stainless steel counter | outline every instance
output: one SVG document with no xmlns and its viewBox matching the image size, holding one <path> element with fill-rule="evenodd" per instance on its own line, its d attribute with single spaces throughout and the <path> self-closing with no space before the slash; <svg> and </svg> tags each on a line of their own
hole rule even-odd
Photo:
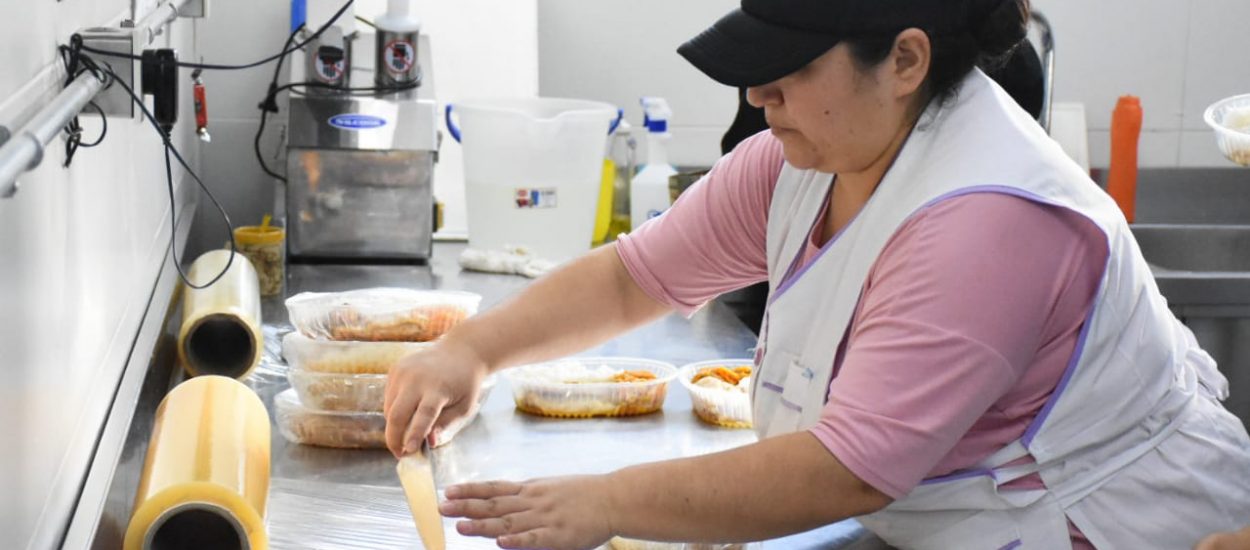
<svg viewBox="0 0 1250 550">
<path fill-rule="evenodd" d="M 472 480 L 509 479 L 606 472 L 633 464 L 720 451 L 753 442 L 751 430 L 727 430 L 704 425 L 691 414 L 689 397 L 679 383 L 672 384 L 662 413 L 625 419 L 562 420 L 533 417 L 515 411 L 507 381 L 501 381 L 486 401 L 479 417 L 451 442 L 433 453 L 439 486 Z M 272 479 L 269 527 L 272 548 L 374 548 L 419 547 L 395 474 L 395 461 L 387 451 L 337 450 L 290 444 L 274 428 L 272 439 Z M 379 286 L 468 290 L 483 295 L 482 309 L 494 306 L 529 283 L 520 277 L 461 272 L 455 261 L 462 244 L 438 243 L 431 266 L 288 266 L 288 294 Z M 689 320 L 674 315 L 619 337 L 582 355 L 634 356 L 663 360 L 679 365 L 704 359 L 748 357 L 755 338 L 724 306 L 713 303 Z M 164 392 L 145 390 L 110 492 L 111 517 L 102 518 L 94 546 L 106 549 L 126 524 L 119 520 L 132 501 L 155 406 Z M 290 329 L 282 299 L 266 299 L 262 310 L 266 326 L 266 361 L 248 381 L 272 410 L 272 396 L 286 388 L 276 337 Z M 812 532 L 763 544 L 769 548 L 875 548 L 878 543 L 852 520 Z M 493 545 L 457 538 L 452 528 L 449 548 L 487 548 Z M 146 386 L 169 387 L 182 376 L 177 372 L 168 383 L 150 382 Z"/>
</svg>

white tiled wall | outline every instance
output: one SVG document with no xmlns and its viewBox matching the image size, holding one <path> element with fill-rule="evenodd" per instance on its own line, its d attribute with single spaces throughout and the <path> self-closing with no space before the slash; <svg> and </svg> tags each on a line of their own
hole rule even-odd
<svg viewBox="0 0 1250 550">
<path fill-rule="evenodd" d="M 55 539 L 27 546 L 38 524 L 56 531 L 68 519 L 57 515 L 62 509 L 44 505 L 65 497 L 72 504 L 102 421 L 168 247 L 168 202 L 160 139 L 150 127 L 135 120 L 112 118 L 106 139 L 99 148 L 80 150 L 72 166 L 64 169 L 63 141 L 55 138 L 39 168 L 21 177 L 22 189 L 13 199 L 0 199 L 0 362 L 5 377 L 0 387 L 0 439 L 5 445 L 0 462 L 0 548 L 54 547 Z M 57 44 L 64 44 L 73 31 L 131 17 L 129 0 L 0 0 L 0 50 L 6 66 L 0 74 L 0 124 L 16 128 L 58 91 L 64 72 L 53 70 Z M 193 23 L 180 21 L 157 42 L 189 54 L 195 52 Z M 198 156 L 184 122 L 176 131 L 175 141 L 195 167 Z M 83 117 L 88 141 L 100 131 L 98 119 Z M 183 108 L 182 120 L 190 118 L 189 108 Z"/>
<path fill-rule="evenodd" d="M 1214 140 L 1200 118 L 1205 107 L 1219 98 L 1250 91 L 1250 64 L 1242 61 L 1250 47 L 1250 35 L 1243 30 L 1250 17 L 1250 1 L 1236 0 L 1033 0 L 1033 7 L 1047 15 L 1054 26 L 1057 45 L 1055 101 L 1085 103 L 1091 163 L 1104 168 L 1108 160 L 1110 115 L 1118 97 L 1126 93 L 1141 96 L 1145 115 L 1139 158 L 1142 166 L 1230 166 L 1215 149 Z M 540 92 L 544 95 L 589 97 L 634 107 L 640 94 L 668 95 L 674 105 L 674 161 L 686 164 L 707 164 L 715 159 L 720 135 L 731 120 L 736 99 L 733 91 L 714 83 L 690 67 L 674 51 L 677 46 L 738 4 L 735 0 L 695 0 L 668 2 L 661 0 L 539 0 Z M 631 120 L 641 120 L 636 110 L 631 110 Z"/>
<path fill-rule="evenodd" d="M 661 0 L 539 0 L 539 92 L 544 96 L 579 97 L 605 101 L 625 108 L 625 117 L 637 127 L 642 120 L 639 96 L 664 96 L 672 106 L 670 162 L 680 165 L 707 165 L 719 156 L 719 141 L 737 109 L 737 91 L 718 84 L 703 75 L 675 52 L 677 46 L 738 5 L 737 0 L 687 0 L 680 2 Z"/>
</svg>

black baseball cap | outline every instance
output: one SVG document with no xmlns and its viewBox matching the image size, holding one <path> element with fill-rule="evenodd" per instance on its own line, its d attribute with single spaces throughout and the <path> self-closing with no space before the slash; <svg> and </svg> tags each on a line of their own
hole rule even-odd
<svg viewBox="0 0 1250 550">
<path fill-rule="evenodd" d="M 897 33 L 911 27 L 940 32 L 958 28 L 965 12 L 965 0 L 742 0 L 741 6 L 677 49 L 678 53 L 714 80 L 730 86 L 744 87 L 761 85 L 778 79 L 800 69 L 846 38 L 878 36 Z"/>
</svg>

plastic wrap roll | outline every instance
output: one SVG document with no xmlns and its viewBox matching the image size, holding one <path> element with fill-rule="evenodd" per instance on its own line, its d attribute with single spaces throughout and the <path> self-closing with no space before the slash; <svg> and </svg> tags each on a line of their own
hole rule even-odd
<svg viewBox="0 0 1250 550">
<path fill-rule="evenodd" d="M 179 357 L 189 375 L 215 374 L 242 379 L 260 362 L 263 350 L 259 285 L 258 277 L 250 261 L 241 254 L 236 254 L 228 272 L 214 284 L 203 289 L 186 288 L 183 300 L 183 315 L 178 344 Z M 194 284 L 203 285 L 219 274 L 232 256 L 230 250 L 215 250 L 203 254 L 192 265 L 187 278 Z"/>
<path fill-rule="evenodd" d="M 133 514 L 125 536 L 124 550 L 166 550 L 200 548 L 220 550 L 262 550 L 268 546 L 264 522 L 269 483 L 270 453 L 270 424 L 264 405 L 254 392 L 238 381 L 220 376 L 203 376 L 183 382 L 167 395 L 158 409 L 141 476 Z"/>
</svg>

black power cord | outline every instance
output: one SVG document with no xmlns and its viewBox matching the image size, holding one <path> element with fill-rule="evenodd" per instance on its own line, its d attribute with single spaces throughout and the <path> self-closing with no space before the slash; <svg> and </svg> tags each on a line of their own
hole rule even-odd
<svg viewBox="0 0 1250 550">
<path fill-rule="evenodd" d="M 232 265 L 238 250 L 234 237 L 233 226 L 225 209 L 183 157 L 172 142 L 168 131 L 162 128 L 139 95 L 107 66 L 102 66 L 83 52 L 104 56 L 143 61 L 141 56 L 95 49 L 84 44 L 81 35 L 71 35 L 71 46 L 59 46 L 69 76 L 66 85 L 84 71 L 89 71 L 109 85 L 114 81 L 121 86 L 140 109 L 145 118 L 161 137 L 165 151 L 167 186 L 170 204 L 171 243 L 170 251 L 180 278 L 191 289 L 202 289 L 211 286 L 224 277 Z M 171 155 L 183 167 L 213 204 L 226 224 L 232 256 L 221 271 L 205 284 L 197 285 L 191 282 L 183 269 L 175 246 L 177 226 L 174 182 Z M 201 70 L 242 70 L 257 67 L 278 60 L 274 75 L 264 100 L 259 106 L 262 112 L 254 147 L 258 162 L 267 174 L 285 182 L 286 178 L 268 168 L 260 152 L 260 141 L 268 114 L 277 112 L 276 96 L 279 92 L 301 88 L 318 88 L 333 89 L 350 95 L 383 92 L 397 92 L 419 87 L 421 78 L 411 83 L 384 87 L 342 88 L 317 82 L 296 82 L 278 86 L 277 83 L 285 57 L 318 38 L 339 19 L 355 1 L 347 0 L 341 8 L 313 34 L 298 44 L 292 44 L 305 26 L 301 25 L 290 35 L 279 53 L 255 62 L 240 65 L 176 62 L 177 67 Z M 107 120 L 102 109 L 92 101 L 92 106 L 100 113 L 103 125 L 100 137 L 90 144 L 81 143 L 81 130 L 76 116 L 66 128 L 70 136 L 67 142 L 67 167 L 78 147 L 93 147 L 100 144 L 107 133 Z"/>
<path fill-rule="evenodd" d="M 68 61 L 67 66 L 75 69 L 74 75 L 89 71 L 107 83 L 120 85 L 142 112 L 145 120 L 149 122 L 161 138 L 164 145 L 168 195 L 170 203 L 170 218 L 171 230 L 170 251 L 179 276 L 188 288 L 201 289 L 209 287 L 226 275 L 233 263 L 238 250 L 233 233 L 233 227 L 224 208 L 186 161 L 174 145 L 168 132 L 162 128 L 139 95 L 109 67 L 100 65 L 92 58 L 81 53 L 81 38 L 76 37 L 71 40 L 71 46 L 60 46 L 61 53 Z M 170 158 L 171 154 L 195 181 L 219 212 L 227 227 L 232 255 L 220 272 L 206 283 L 199 285 L 192 283 L 183 269 L 176 249 L 177 213 L 172 165 Z"/>
<path fill-rule="evenodd" d="M 99 105 L 92 101 L 87 104 L 93 108 L 99 113 L 102 125 L 100 135 L 95 141 L 88 143 L 82 143 L 82 129 L 78 116 L 73 117 L 64 129 L 67 135 L 65 145 L 65 160 L 63 166 L 68 168 L 71 164 L 78 149 L 95 147 L 102 143 L 107 134 L 108 128 L 107 117 Z M 80 67 L 81 63 L 69 48 L 61 47 L 59 52 L 66 69 L 66 80 L 64 85 L 68 86 L 74 80 L 83 73 L 90 72 L 98 79 L 105 83 L 105 86 L 109 85 L 109 77 L 93 63 Z"/>
<path fill-rule="evenodd" d="M 160 125 L 139 96 L 122 80 L 109 70 L 117 84 L 121 86 L 139 107 L 145 118 L 160 135 L 164 145 L 168 195 L 170 203 L 170 214 L 171 232 L 170 251 L 180 277 L 189 288 L 196 289 L 208 288 L 226 275 L 235 260 L 238 250 L 234 237 L 233 226 L 226 211 L 202 180 L 189 165 L 172 142 L 170 135 Z M 228 230 L 231 256 L 220 272 L 209 281 L 201 285 L 192 283 L 184 271 L 175 246 L 177 229 L 176 206 L 172 165 L 170 159 L 171 154 L 194 180 L 218 211 Z"/>
<path fill-rule="evenodd" d="M 299 82 L 290 83 L 279 86 L 278 82 L 286 54 L 299 49 L 289 47 L 303 27 L 302 26 L 291 33 L 283 49 L 284 54 L 279 58 L 265 98 L 258 104 L 261 114 L 254 140 L 254 152 L 261 169 L 268 175 L 285 183 L 289 182 L 287 178 L 268 167 L 264 159 L 261 149 L 261 141 L 269 113 L 278 113 L 277 95 L 281 92 L 290 90 L 294 92 L 296 88 L 311 88 L 330 89 L 350 95 L 384 92 L 397 92 L 417 88 L 420 84 L 420 78 L 413 82 L 393 86 L 375 87 L 343 88 L 315 81 Z"/>
<path fill-rule="evenodd" d="M 276 66 L 264 100 L 258 106 L 261 111 L 260 119 L 254 141 L 254 151 L 258 162 L 262 170 L 268 175 L 285 183 L 288 181 L 286 177 L 273 171 L 267 166 L 261 151 L 261 141 L 269 113 L 278 113 L 278 107 L 275 98 L 282 67 L 286 57 L 292 49 L 291 45 L 295 40 L 299 32 L 304 29 L 304 25 L 299 25 L 289 36 L 283 46 L 283 52 L 280 56 Z"/>
<path fill-rule="evenodd" d="M 317 39 L 336 22 L 354 2 L 354 0 L 347 0 L 341 8 L 324 24 L 310 36 L 295 46 L 285 48 L 279 53 L 254 62 L 238 65 L 213 64 L 207 63 L 177 62 L 177 66 L 184 68 L 219 70 L 242 70 L 257 67 L 282 58 L 289 54 L 302 48 L 307 44 Z M 81 49 L 86 52 L 103 56 L 123 58 L 141 61 L 143 57 L 131 54 L 102 50 L 83 45 Z"/>
</svg>

